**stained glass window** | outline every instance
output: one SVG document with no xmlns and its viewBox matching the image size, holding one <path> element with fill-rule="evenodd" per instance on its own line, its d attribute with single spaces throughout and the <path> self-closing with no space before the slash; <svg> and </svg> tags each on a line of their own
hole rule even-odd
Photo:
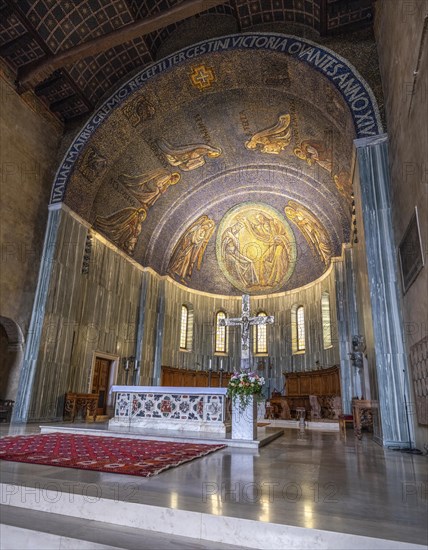
<svg viewBox="0 0 428 550">
<path fill-rule="evenodd" d="M 254 336 L 253 341 L 253 349 L 254 353 L 259 354 L 267 353 L 267 328 L 266 324 L 262 325 L 255 325 L 253 335 Z M 264 311 L 257 314 L 258 317 L 266 317 L 267 315 Z"/>
<path fill-rule="evenodd" d="M 297 336 L 297 351 L 305 351 L 305 329 L 304 310 L 304 306 L 299 306 L 296 311 Z"/>
<path fill-rule="evenodd" d="M 227 326 L 220 326 L 220 320 L 226 318 L 226 315 L 224 311 L 219 311 L 216 316 L 216 325 L 215 348 L 215 352 L 222 353 L 227 353 Z"/>
<path fill-rule="evenodd" d="M 180 338 L 180 349 L 188 349 L 188 321 L 189 313 L 188 309 L 186 305 L 182 305 L 181 311 L 181 315 Z"/>
<path fill-rule="evenodd" d="M 322 326 L 324 350 L 332 346 L 331 316 L 330 311 L 330 300 L 328 292 L 324 292 L 322 295 L 321 302 Z"/>
</svg>

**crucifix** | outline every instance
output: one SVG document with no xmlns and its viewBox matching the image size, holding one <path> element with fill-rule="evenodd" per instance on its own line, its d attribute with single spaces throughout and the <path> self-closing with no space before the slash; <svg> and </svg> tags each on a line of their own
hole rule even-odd
<svg viewBox="0 0 428 550">
<path fill-rule="evenodd" d="M 249 333 L 251 325 L 259 325 L 274 324 L 274 316 L 262 316 L 250 317 L 250 299 L 249 295 L 242 295 L 242 314 L 240 318 L 233 318 L 221 319 L 219 322 L 220 326 L 241 326 L 241 371 L 248 371 L 250 368 L 250 335 Z"/>
</svg>

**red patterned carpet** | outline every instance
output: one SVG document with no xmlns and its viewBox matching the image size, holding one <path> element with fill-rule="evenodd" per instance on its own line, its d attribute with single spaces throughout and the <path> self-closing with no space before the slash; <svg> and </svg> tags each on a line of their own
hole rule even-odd
<svg viewBox="0 0 428 550">
<path fill-rule="evenodd" d="M 148 477 L 155 475 L 165 470 L 203 456 L 225 447 L 223 444 L 215 445 L 153 441 L 124 438 L 69 434 L 61 433 L 21 436 L 10 436 L 0 439 L 0 460 L 65 467 Z"/>
</svg>

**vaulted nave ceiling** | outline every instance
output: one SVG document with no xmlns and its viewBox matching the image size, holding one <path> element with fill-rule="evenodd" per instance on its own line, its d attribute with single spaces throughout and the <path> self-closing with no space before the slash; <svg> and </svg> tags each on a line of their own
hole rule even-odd
<svg viewBox="0 0 428 550">
<path fill-rule="evenodd" d="M 89 115 L 101 98 L 116 84 L 133 71 L 140 69 L 176 49 L 210 37 L 253 30 L 262 25 L 298 25 L 305 28 L 306 32 L 325 37 L 370 26 L 373 16 L 372 0 L 240 0 L 219 1 L 209 0 L 0 0 L 0 56 L 15 71 L 19 86 L 33 88 L 52 111 L 65 121 Z M 40 73 L 29 75 L 30 70 L 91 41 L 95 42 L 75 61 L 56 65 L 52 71 L 47 64 Z M 153 24 L 135 37 L 131 34 L 133 24 L 144 23 L 154 18 Z M 171 20 L 166 16 L 171 9 L 180 11 Z M 121 32 L 119 40 L 111 34 Z"/>
<path fill-rule="evenodd" d="M 356 137 L 355 122 L 341 92 L 319 71 L 280 51 L 236 48 L 211 51 L 200 46 L 194 59 L 183 55 L 168 69 L 153 75 L 120 102 L 93 132 L 72 169 L 63 201 L 95 228 L 138 262 L 195 289 L 222 294 L 263 294 L 298 288 L 320 277 L 351 237 L 352 188 L 351 183 L 352 141 Z M 4 1 L 0 9 L 8 15 L 7 23 L 15 29 L 20 48 L 7 47 L 5 24 L 0 30 L 3 45 L 0 54 L 18 69 L 17 78 L 31 85 L 65 121 L 89 113 L 115 82 L 134 74 L 159 56 L 173 51 L 175 24 L 57 70 L 40 84 L 37 65 L 44 56 L 70 49 L 85 38 L 96 36 L 150 15 L 146 4 L 131 1 L 53 2 L 48 1 L 21 2 L 14 12 L 14 2 Z M 270 17 L 302 23 L 319 31 L 329 32 L 324 1 L 237 2 L 214 6 L 206 16 L 219 23 L 214 36 L 240 31 Z M 36 57 L 35 71 L 23 70 L 27 45 Z M 179 3 L 158 1 L 151 14 Z M 369 3 L 362 1 L 358 17 L 362 18 Z M 24 32 L 25 21 L 30 22 L 31 32 Z M 193 38 L 202 39 L 193 26 Z M 194 18 L 180 24 L 186 27 Z"/>
</svg>

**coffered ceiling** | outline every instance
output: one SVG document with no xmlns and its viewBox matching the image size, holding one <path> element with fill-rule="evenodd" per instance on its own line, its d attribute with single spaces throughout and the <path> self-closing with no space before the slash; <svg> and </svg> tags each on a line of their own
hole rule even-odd
<svg viewBox="0 0 428 550">
<path fill-rule="evenodd" d="M 181 47 L 204 38 L 254 29 L 263 25 L 280 24 L 301 26 L 321 36 L 345 32 L 370 25 L 372 18 L 372 0 L 230 0 L 226 2 L 186 0 L 59 0 L 0 0 L 0 56 L 16 74 L 17 87 L 21 90 L 31 88 L 59 119 L 66 122 L 88 116 L 105 94 L 132 72 L 139 70 L 156 60 L 177 33 L 181 33 Z M 83 45 L 89 45 L 71 58 L 64 55 Z"/>
</svg>

